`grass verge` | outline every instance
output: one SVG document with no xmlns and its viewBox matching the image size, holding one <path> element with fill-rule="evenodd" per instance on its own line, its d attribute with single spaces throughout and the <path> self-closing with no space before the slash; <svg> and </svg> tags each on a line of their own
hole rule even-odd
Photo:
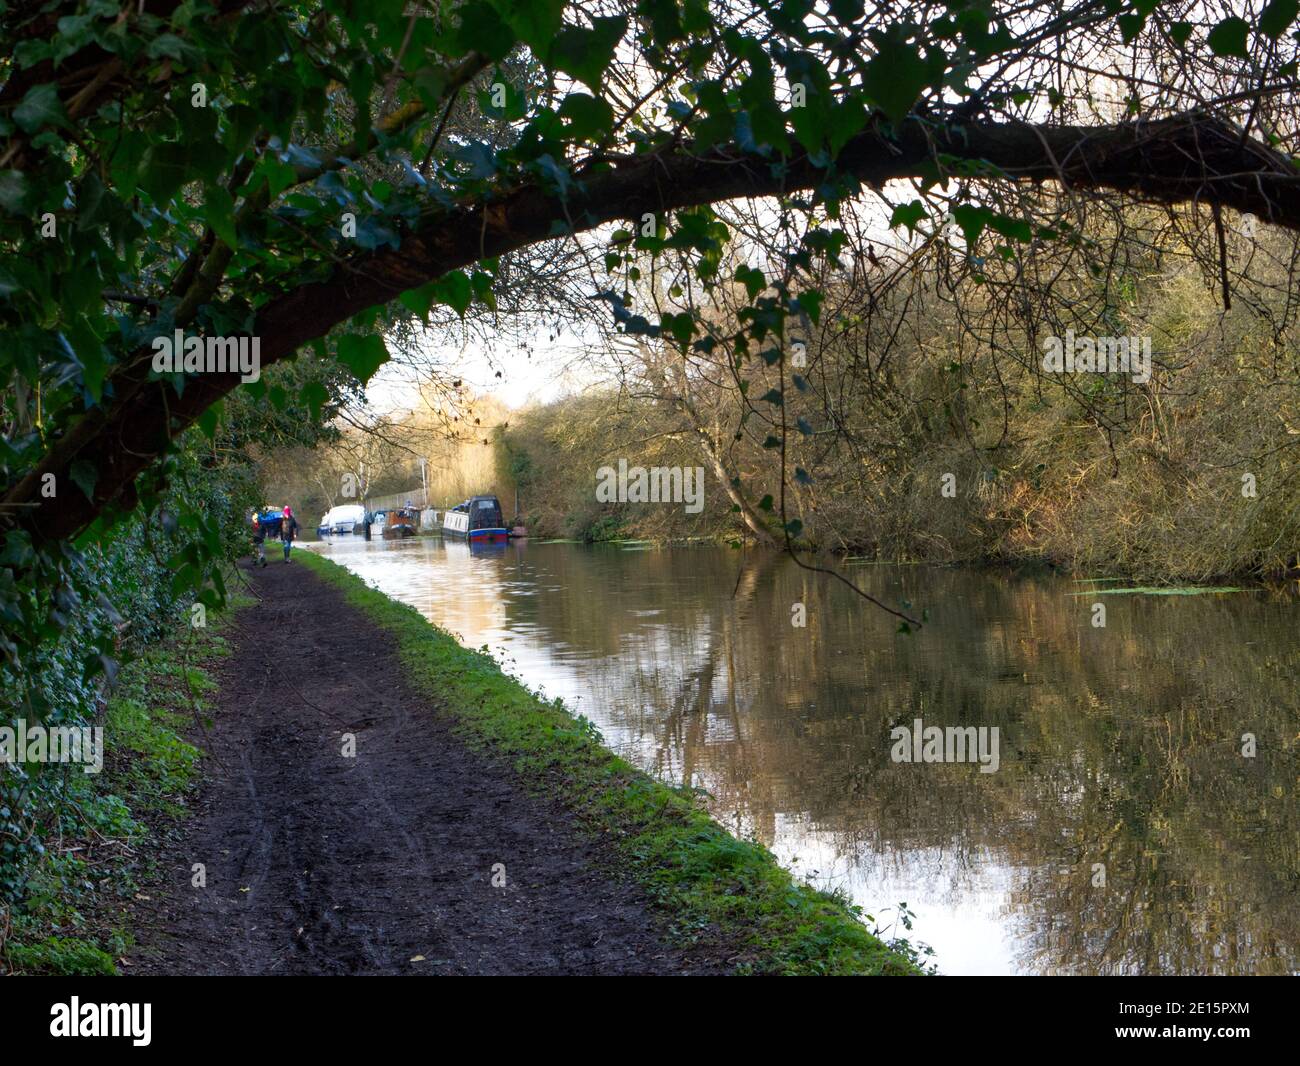
<svg viewBox="0 0 1300 1066">
<path fill-rule="evenodd" d="M 797 883 L 760 844 L 734 838 L 698 807 L 698 794 L 656 781 L 604 747 L 592 722 L 569 713 L 560 701 L 545 701 L 505 674 L 486 652 L 467 649 L 416 611 L 367 586 L 357 575 L 311 552 L 298 556 L 308 568 L 340 589 L 351 603 L 397 638 L 401 658 L 411 683 L 438 702 L 455 720 L 457 733 L 469 743 L 507 757 L 530 786 L 565 803 L 589 830 L 610 841 L 627 870 L 665 916 L 671 936 L 680 943 L 717 949 L 736 962 L 738 972 L 787 975 L 914 974 L 923 970 L 920 953 L 906 940 L 883 941 L 863 924 L 860 910 L 844 899 Z"/>
<path fill-rule="evenodd" d="M 25 882 L 24 894 L 9 917 L 8 935 L 0 938 L 0 972 L 36 975 L 117 975 L 119 959 L 133 943 L 124 905 L 154 876 L 159 845 L 179 830 L 198 779 L 200 751 L 182 737 L 208 709 L 207 696 L 216 689 L 211 667 L 230 651 L 222 631 L 235 610 L 251 599 L 235 595 L 224 614 L 210 613 L 205 628 L 185 627 L 176 639 L 150 648 L 123 666 L 103 711 L 104 769 L 97 775 L 70 766 L 64 778 L 57 815 L 44 830 L 44 852 Z"/>
</svg>

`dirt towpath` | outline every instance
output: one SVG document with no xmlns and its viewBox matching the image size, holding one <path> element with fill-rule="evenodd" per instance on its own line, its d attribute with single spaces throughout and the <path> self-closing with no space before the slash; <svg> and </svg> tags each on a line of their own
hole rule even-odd
<svg viewBox="0 0 1300 1066">
<path fill-rule="evenodd" d="M 653 974 L 717 972 L 721 967 L 668 948 L 642 894 L 612 872 L 599 847 L 582 835 L 560 805 L 528 794 L 510 767 L 466 747 L 402 677 L 394 641 L 318 576 L 269 554 L 268 568 L 247 574 L 261 602 L 240 612 L 230 631 L 234 655 L 221 662 L 210 737 L 194 739 L 212 752 L 197 809 L 162 858 L 162 883 L 143 889 L 134 914 L 138 947 L 127 954 L 129 974 Z M 342 757 L 344 733 L 356 734 L 356 758 Z M 191 887 L 195 862 L 206 866 L 206 888 Z M 493 887 L 494 864 L 504 865 L 505 887 Z"/>
</svg>

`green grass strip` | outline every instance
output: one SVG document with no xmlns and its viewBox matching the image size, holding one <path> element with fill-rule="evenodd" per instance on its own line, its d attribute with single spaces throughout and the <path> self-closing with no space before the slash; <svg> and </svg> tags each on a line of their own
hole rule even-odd
<svg viewBox="0 0 1300 1066">
<path fill-rule="evenodd" d="M 1190 587 L 1140 587 L 1103 589 L 1097 588 L 1071 593 L 1072 596 L 1129 595 L 1174 596 L 1191 596 L 1213 594 L 1246 592 L 1251 590 L 1239 587 L 1221 586 L 1194 586 Z"/>
<path fill-rule="evenodd" d="M 469 650 L 413 609 L 367 586 L 362 579 L 329 560 L 305 551 L 301 557 L 307 567 L 343 591 L 347 600 L 396 637 L 409 681 L 455 719 L 455 730 L 468 744 L 507 757 L 531 788 L 561 800 L 590 832 L 611 841 L 629 876 L 641 885 L 666 918 L 670 934 L 678 943 L 710 948 L 736 960 L 737 972 L 787 975 L 914 974 L 922 971 L 913 949 L 905 942 L 887 946 L 860 921 L 860 910 L 841 897 L 798 884 L 763 846 L 734 838 L 697 806 L 698 795 L 656 780 L 605 748 L 594 725 L 581 716 L 572 716 L 559 701 L 545 701 L 508 676 L 486 652 Z"/>
</svg>

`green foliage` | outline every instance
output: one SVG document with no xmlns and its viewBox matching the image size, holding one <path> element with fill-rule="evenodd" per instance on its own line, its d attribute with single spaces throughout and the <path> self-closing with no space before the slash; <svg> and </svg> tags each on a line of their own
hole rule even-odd
<svg viewBox="0 0 1300 1066">
<path fill-rule="evenodd" d="M 111 956 L 101 948 L 78 938 L 63 938 L 51 936 L 36 944 L 12 944 L 8 953 L 10 967 L 16 973 L 68 976 L 116 976 L 118 971 Z"/>
<path fill-rule="evenodd" d="M 198 630 L 179 624 L 155 632 L 142 654 L 123 666 L 100 721 L 104 728 L 105 764 L 103 773 L 89 776 L 78 769 L 37 778 L 26 813 L 35 846 L 22 856 L 22 868 L 4 867 L 10 886 L 0 905 L 0 927 L 9 929 L 9 937 L 0 937 L 0 962 L 16 973 L 75 975 L 115 974 L 114 956 L 121 953 L 122 934 L 109 927 L 116 899 L 135 892 L 138 877 L 147 872 L 160 835 L 186 814 L 200 755 L 180 734 L 205 708 L 204 697 L 216 687 L 209 663 L 227 652 L 221 617 L 213 615 L 209 625 Z M 134 555 L 134 565 L 143 569 L 145 560 Z M 137 614 L 141 625 L 151 624 L 146 616 Z"/>
</svg>

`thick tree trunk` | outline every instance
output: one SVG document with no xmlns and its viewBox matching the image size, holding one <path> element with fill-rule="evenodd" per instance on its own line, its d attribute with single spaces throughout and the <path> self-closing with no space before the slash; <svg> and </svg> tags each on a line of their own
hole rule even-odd
<svg viewBox="0 0 1300 1066">
<path fill-rule="evenodd" d="M 578 175 L 577 187 L 565 203 L 537 184 L 525 185 L 482 204 L 429 213 L 396 251 L 388 248 L 353 258 L 325 281 L 306 284 L 263 305 L 256 320 L 263 367 L 276 363 L 354 314 L 455 269 L 547 239 L 558 221 L 586 231 L 608 222 L 738 197 L 780 194 L 815 186 L 826 174 L 801 156 L 779 168 L 771 159 L 720 147 L 696 156 L 681 148 L 603 162 Z M 847 144 L 837 164 L 871 185 L 921 175 L 936 154 L 989 162 L 1008 178 L 1122 192 L 1136 201 L 1165 204 L 1200 202 L 1227 206 L 1300 231 L 1300 176 L 1288 160 L 1224 123 L 1201 115 L 1104 127 L 1046 126 L 989 122 L 936 131 L 911 122 L 897 141 L 869 129 Z M 205 410 L 239 384 L 238 375 L 208 375 L 187 380 L 183 396 L 148 378 L 148 359 L 142 358 L 112 377 L 117 402 L 89 413 L 58 442 L 37 469 L 5 493 L 0 510 L 42 539 L 68 538 L 86 527 L 110 502 L 130 496 L 135 477 Z M 68 476 L 77 459 L 90 464 L 98 474 L 92 500 Z M 57 496 L 43 499 L 40 490 L 44 473 L 57 476 Z"/>
</svg>

